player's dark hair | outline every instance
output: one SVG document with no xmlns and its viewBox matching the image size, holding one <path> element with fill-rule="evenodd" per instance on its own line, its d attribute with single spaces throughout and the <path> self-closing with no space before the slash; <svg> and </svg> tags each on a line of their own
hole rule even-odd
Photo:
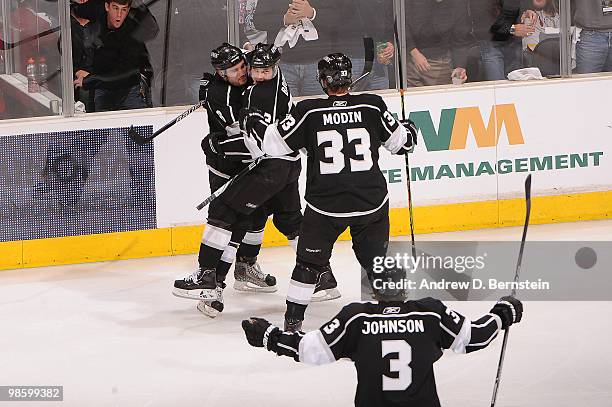
<svg viewBox="0 0 612 407">
<path fill-rule="evenodd" d="M 105 3 L 116 3 L 120 5 L 127 5 L 131 7 L 132 3 L 132 0 L 105 0 Z"/>
</svg>

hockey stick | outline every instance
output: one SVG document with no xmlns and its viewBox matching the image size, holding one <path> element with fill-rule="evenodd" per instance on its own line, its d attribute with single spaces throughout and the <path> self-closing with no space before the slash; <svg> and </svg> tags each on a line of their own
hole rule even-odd
<svg viewBox="0 0 612 407">
<path fill-rule="evenodd" d="M 529 223 L 531 207 L 531 174 L 529 174 L 525 181 L 526 212 L 526 216 L 523 231 L 519 254 L 514 281 L 514 282 L 518 284 L 521 267 L 523 254 L 525 244 L 527 231 Z M 504 332 L 503 342 L 495 380 L 493 394 L 490 406 L 493 407 L 495 406 L 496 399 L 500 381 L 507 342 L 509 334 L 509 326 Z M 511 295 L 513 298 L 516 294 L 516 284 L 514 284 Z"/>
<path fill-rule="evenodd" d="M 242 178 L 251 171 L 254 167 L 258 165 L 259 163 L 266 156 L 260 156 L 252 162 L 246 167 L 215 191 L 207 198 L 202 202 L 195 207 L 198 211 L 202 209 L 224 192 L 228 187 Z"/>
<path fill-rule="evenodd" d="M 409 157 L 408 151 L 404 156 L 405 158 L 405 164 L 407 180 L 408 203 L 409 209 L 409 217 L 411 238 L 412 250 L 412 255 L 415 260 L 416 258 L 416 250 L 414 234 L 414 230 L 413 209 L 412 200 Z M 394 23 L 394 34 L 396 42 L 396 47 L 398 58 L 399 78 L 401 105 L 401 110 L 402 120 L 406 120 L 404 89 L 403 66 L 403 62 L 399 39 L 397 24 L 397 19 Z"/>
<path fill-rule="evenodd" d="M 355 80 L 351 85 L 351 90 L 355 90 L 359 91 L 360 89 L 355 87 L 357 84 L 369 75 L 370 75 L 373 67 L 374 57 L 374 40 L 370 37 L 363 37 L 364 51 L 364 55 L 365 59 L 363 71 L 360 77 Z"/>
<path fill-rule="evenodd" d="M 0 39 L 0 50 L 8 50 L 22 45 L 29 42 L 51 34 L 61 30 L 61 26 L 58 26 L 39 33 L 21 40 L 16 42 L 12 43 L 5 42 Z"/>
<path fill-rule="evenodd" d="M 138 145 L 143 145 L 149 142 L 158 136 L 165 131 L 179 122 L 199 108 L 203 106 L 207 102 L 203 100 L 194 105 L 171 121 L 166 124 L 162 127 L 156 131 L 149 137 L 145 137 L 141 135 L 135 130 L 133 124 L 130 128 L 128 132 L 128 136 Z"/>
</svg>

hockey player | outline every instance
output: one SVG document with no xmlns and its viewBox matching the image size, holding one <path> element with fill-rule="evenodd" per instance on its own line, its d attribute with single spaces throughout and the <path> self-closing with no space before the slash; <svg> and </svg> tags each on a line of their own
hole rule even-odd
<svg viewBox="0 0 612 407">
<path fill-rule="evenodd" d="M 473 322 L 448 308 L 439 300 L 428 298 L 412 301 L 405 301 L 403 293 L 385 289 L 377 290 L 374 284 L 375 298 L 379 301 L 353 303 L 346 306 L 326 324 L 311 332 L 284 332 L 264 319 L 252 318 L 241 323 L 249 344 L 255 347 L 262 347 L 279 355 L 288 356 L 299 362 L 318 365 L 334 362 L 342 358 L 349 358 L 354 362 L 358 379 L 354 406 L 365 407 L 398 407 L 402 406 L 439 407 L 440 403 L 436 388 L 433 365 L 442 355 L 444 349 L 451 349 L 457 353 L 468 353 L 485 348 L 502 330 L 521 320 L 523 311 L 522 302 L 512 297 L 502 297 L 487 314 Z"/>
<path fill-rule="evenodd" d="M 219 198 L 210 203 L 207 222 L 200 246 L 198 259 L 199 267 L 195 272 L 183 279 L 175 281 L 173 292 L 176 296 L 203 301 L 198 304 L 198 309 L 210 316 L 214 316 L 223 310 L 222 292 L 225 287 L 225 277 L 236 254 L 236 249 L 246 230 L 252 229 L 254 217 L 236 212 L 231 205 L 231 196 L 227 199 Z M 220 140 L 229 145 L 237 141 L 239 145 L 245 146 L 237 122 L 238 114 L 240 110 L 242 94 L 250 83 L 245 55 L 240 49 L 229 44 L 225 43 L 211 52 L 211 62 L 217 72 L 213 75 L 205 74 L 201 82 L 200 91 L 200 99 L 205 100 L 209 127 L 216 140 Z M 220 155 L 208 154 L 206 160 L 209 171 L 210 190 L 215 191 L 247 165 L 251 160 L 247 150 L 243 156 L 232 160 Z M 274 277 L 260 272 L 250 279 L 256 281 L 270 291 L 276 290 L 276 281 Z M 237 280 L 247 277 L 236 275 Z"/>
<path fill-rule="evenodd" d="M 300 101 L 290 114 L 277 125 L 268 125 L 259 112 L 241 111 L 241 124 L 247 133 L 245 140 L 254 150 L 258 148 L 270 156 L 281 156 L 305 148 L 308 154 L 308 166 L 306 192 L 306 207 L 300 231 L 296 263 L 289 286 L 285 319 L 285 330 L 300 330 L 306 308 L 314 291 L 316 280 L 329 262 L 333 246 L 338 236 L 349 226 L 351 230 L 354 253 L 364 270 L 372 269 L 373 257 L 385 255 L 389 237 L 388 198 L 386 181 L 378 165 L 379 149 L 381 145 L 393 153 L 404 155 L 416 140 L 416 130 L 411 121 L 401 124 L 390 113 L 381 97 L 372 94 L 350 95 L 349 90 L 352 83 L 352 61 L 342 53 L 329 54 L 318 63 L 318 80 L 329 98 Z"/>
<path fill-rule="evenodd" d="M 242 202 L 246 205 L 256 206 L 259 210 L 255 211 L 256 223 L 253 232 L 248 232 L 240 246 L 237 266 L 256 267 L 256 260 L 260 250 L 265 223 L 269 214 L 274 214 L 273 222 L 278 230 L 286 236 L 292 247 L 296 247 L 298 234 L 302 216 L 298 182 L 301 166 L 299 153 L 262 161 L 251 173 L 243 178 L 236 187 L 241 190 L 241 195 L 248 199 Z M 256 108 L 260 110 L 268 123 L 273 123 L 285 117 L 293 106 L 291 93 L 277 64 L 281 56 L 281 50 L 272 45 L 259 43 L 247 55 L 250 76 L 255 84 L 248 87 L 243 95 L 242 106 L 249 108 Z M 228 145 L 222 141 L 217 149 L 223 154 L 233 154 L 228 148 L 235 147 L 235 143 Z"/>
<path fill-rule="evenodd" d="M 302 218 L 298 181 L 301 168 L 299 152 L 295 151 L 283 156 L 267 157 L 255 168 L 233 186 L 233 192 L 224 192 L 225 198 L 231 197 L 234 208 L 240 212 L 247 213 L 257 208 L 254 213 L 256 220 L 260 221 L 252 232 L 248 232 L 239 247 L 236 267 L 250 267 L 259 270 L 256 261 L 260 249 L 263 232 L 268 213 L 273 214 L 273 221 L 278 230 L 286 236 L 293 248 L 297 249 L 298 234 Z M 268 125 L 286 117 L 293 105 L 289 88 L 277 64 L 281 56 L 281 51 L 273 45 L 259 43 L 247 56 L 254 85 L 248 88 L 243 96 L 243 106 L 258 110 Z M 341 296 L 328 263 L 318 277 L 313 300 L 318 301 L 330 300 Z M 248 149 L 234 142 L 218 141 L 212 133 L 205 142 L 206 150 L 228 157 L 238 156 Z M 242 273 L 247 276 L 255 274 L 248 270 Z M 262 218 L 259 208 L 263 208 L 264 214 Z M 259 157 L 261 153 L 253 153 L 254 157 Z"/>
</svg>

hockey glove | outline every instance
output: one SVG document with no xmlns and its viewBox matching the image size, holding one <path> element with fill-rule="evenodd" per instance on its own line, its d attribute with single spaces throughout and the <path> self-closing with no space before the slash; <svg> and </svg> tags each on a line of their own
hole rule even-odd
<svg viewBox="0 0 612 407">
<path fill-rule="evenodd" d="M 270 336 L 277 337 L 280 332 L 279 328 L 271 324 L 265 319 L 255 317 L 251 317 L 250 319 L 242 321 L 242 327 L 245 333 L 248 342 L 251 346 L 258 347 L 263 347 L 272 351 L 276 344 L 276 342 L 269 340 Z"/>
<path fill-rule="evenodd" d="M 491 313 L 499 316 L 502 322 L 502 329 L 506 329 L 514 323 L 520 322 L 522 317 L 523 309 L 522 303 L 517 299 L 511 296 L 504 296 L 499 300 L 491 310 Z"/>
<path fill-rule="evenodd" d="M 250 133 L 254 127 L 257 122 L 261 121 L 265 122 L 265 118 L 263 113 L 258 109 L 252 107 L 250 108 L 245 108 L 241 109 L 239 115 L 239 119 L 240 127 L 248 133 Z"/>
<path fill-rule="evenodd" d="M 201 147 L 206 157 L 215 158 L 224 158 L 224 154 L 220 148 L 219 141 L 219 136 L 223 136 L 223 133 L 210 133 L 203 139 L 201 143 Z"/>
<path fill-rule="evenodd" d="M 408 134 L 408 139 L 406 144 L 405 145 L 405 149 L 409 149 L 412 147 L 417 145 L 417 129 L 415 124 L 412 120 L 408 119 L 404 120 L 400 120 L 400 122 L 404 127 L 406 130 Z"/>
</svg>

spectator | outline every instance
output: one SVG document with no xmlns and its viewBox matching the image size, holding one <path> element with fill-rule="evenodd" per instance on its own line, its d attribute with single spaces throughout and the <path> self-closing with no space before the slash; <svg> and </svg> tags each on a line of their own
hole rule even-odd
<svg viewBox="0 0 612 407">
<path fill-rule="evenodd" d="M 422 0 L 414 0 L 406 10 L 406 48 L 410 55 L 407 65 L 407 75 L 406 79 L 409 86 L 418 86 L 450 84 L 454 76 L 464 83 L 467 79 L 466 65 L 469 48 L 473 42 L 467 4 L 467 0 L 440 0 L 436 1 Z"/>
<path fill-rule="evenodd" d="M 150 89 L 153 72 L 145 42 L 155 37 L 160 32 L 156 20 L 144 4 L 136 8 L 131 8 L 132 0 L 103 0 L 104 12 L 100 7 L 101 1 L 91 0 L 75 8 L 75 15 L 91 19 L 99 25 L 99 36 L 96 40 L 96 48 L 94 52 L 93 65 L 88 69 L 84 69 L 76 72 L 75 86 L 95 90 L 94 100 L 96 111 L 102 111 L 152 107 Z"/>
<path fill-rule="evenodd" d="M 60 138 L 51 138 L 47 148 L 45 164 L 41 175 L 42 181 L 34 185 L 34 192 L 38 199 L 50 198 L 47 194 L 52 192 L 57 199 L 59 204 L 66 207 L 73 207 L 81 201 L 90 174 L 94 159 L 103 144 L 109 140 L 106 136 L 95 137 L 82 135 L 78 137 Z M 92 64 L 94 47 L 93 40 L 97 35 L 95 29 L 99 26 L 91 23 L 89 19 L 76 16 L 74 12 L 77 2 L 71 2 L 71 31 L 73 68 L 74 72 L 84 69 Z M 81 88 L 75 88 L 75 102 L 79 101 L 85 104 L 87 113 L 93 111 L 93 93 Z M 67 177 L 60 172 L 65 168 L 70 168 L 72 172 L 71 176 Z M 58 40 L 58 46 L 61 54 L 61 40 Z"/>
<path fill-rule="evenodd" d="M 612 72 L 612 1 L 608 0 L 580 0 L 576 1 L 572 1 L 571 9 L 573 10 L 575 24 L 580 30 L 578 42 L 576 46 L 576 73 Z"/>
<path fill-rule="evenodd" d="M 395 53 L 393 23 L 394 23 L 393 6 L 392 2 L 385 0 L 360 0 L 358 3 L 359 11 L 364 22 L 366 17 L 368 22 L 365 26 L 365 31 L 362 36 L 372 37 L 375 43 L 375 58 L 371 74 L 359 84 L 354 87 L 353 90 L 366 90 L 390 89 L 390 78 L 389 68 L 393 61 Z"/>
<path fill-rule="evenodd" d="M 317 80 L 316 62 L 323 56 L 335 52 L 343 51 L 353 60 L 353 76 L 361 76 L 365 61 L 363 39 L 366 32 L 364 22 L 358 2 L 351 0 L 294 0 L 287 6 L 287 0 L 267 0 L 258 2 L 253 18 L 253 29 L 267 32 L 268 42 L 275 38 L 274 44 L 284 49 L 281 67 L 292 93 L 296 96 L 321 94 L 322 90 Z"/>
<path fill-rule="evenodd" d="M 528 5 L 522 16 L 523 21 L 528 25 L 533 21 L 534 33 L 522 39 L 523 53 L 523 62 L 525 66 L 534 66 L 539 68 L 543 75 L 558 75 L 560 70 L 560 25 L 559 0 L 530 0 Z M 538 47 L 543 40 L 548 40 L 543 47 Z"/>
<path fill-rule="evenodd" d="M 474 32 L 480 48 L 483 75 L 485 80 L 503 80 L 509 72 L 522 67 L 521 47 L 521 38 L 532 35 L 535 31 L 532 25 L 523 24 L 520 4 L 520 0 L 470 0 L 470 7 Z"/>
<path fill-rule="evenodd" d="M 96 111 L 143 108 L 152 106 L 150 88 L 153 72 L 145 42 L 155 38 L 159 31 L 156 21 L 145 4 L 132 8 L 132 0 L 79 0 L 81 3 L 73 9 L 75 15 L 83 18 L 87 18 L 97 25 L 95 29 L 98 34 L 94 39 L 95 46 L 93 58 L 93 65 L 89 68 L 75 72 L 75 86 L 94 90 L 94 102 Z M 152 202 L 153 169 L 148 163 L 150 146 L 137 146 L 130 138 L 126 137 L 126 149 L 130 181 L 131 201 L 134 206 L 150 206 Z M 95 143 L 102 144 L 106 140 L 96 140 Z"/>
<path fill-rule="evenodd" d="M 71 27 L 72 49 L 73 72 L 84 71 L 93 65 L 94 49 L 94 39 L 100 34 L 96 31 L 100 26 L 93 23 L 87 18 L 78 17 L 73 10 L 76 6 L 76 3 L 71 3 Z M 93 92 L 84 89 L 80 87 L 75 89 L 75 102 L 81 101 L 85 106 L 85 112 L 94 112 Z"/>
<path fill-rule="evenodd" d="M 559 0 L 531 0 L 528 5 L 522 16 L 522 21 L 528 25 L 532 25 L 535 30 L 533 34 L 522 38 L 523 50 L 533 50 L 545 35 L 552 35 L 558 38 L 560 30 Z"/>
</svg>

